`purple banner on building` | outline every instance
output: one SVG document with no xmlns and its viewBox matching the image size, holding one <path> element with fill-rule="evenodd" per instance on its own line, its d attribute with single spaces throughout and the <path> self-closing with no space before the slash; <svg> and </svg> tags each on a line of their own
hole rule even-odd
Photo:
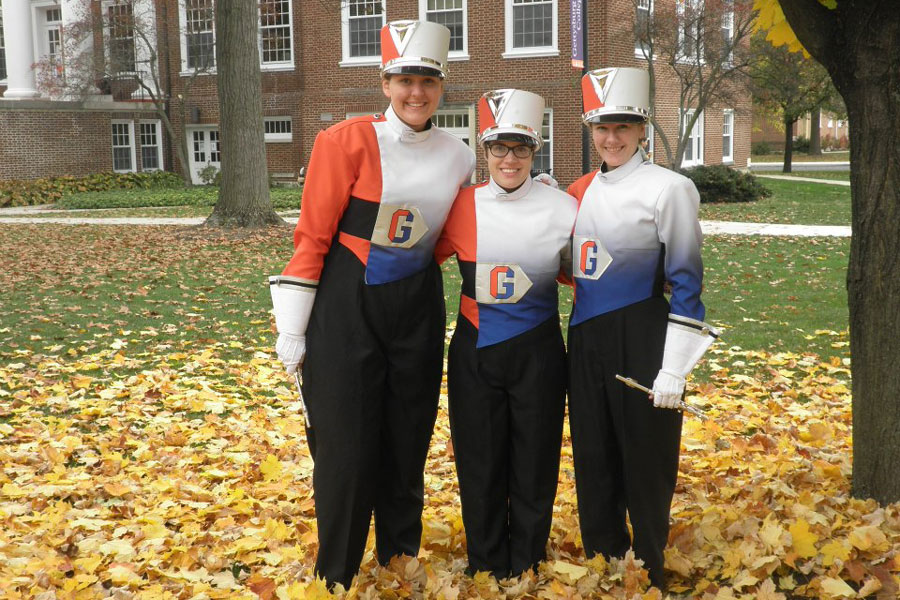
<svg viewBox="0 0 900 600">
<path fill-rule="evenodd" d="M 570 0 L 571 29 L 572 51 L 572 68 L 584 69 L 584 42 L 583 4 L 588 0 Z"/>
</svg>

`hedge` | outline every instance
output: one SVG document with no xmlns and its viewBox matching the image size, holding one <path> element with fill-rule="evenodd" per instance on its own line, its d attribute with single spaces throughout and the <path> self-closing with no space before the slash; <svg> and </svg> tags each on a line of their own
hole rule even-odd
<svg viewBox="0 0 900 600">
<path fill-rule="evenodd" d="M 757 178 L 748 173 L 741 172 L 729 167 L 721 165 L 699 166 L 687 169 L 683 169 L 679 172 L 691 179 L 696 186 L 700 194 L 701 203 L 723 203 L 750 202 L 771 196 L 772 192 L 759 182 Z"/>
<path fill-rule="evenodd" d="M 183 179 L 174 173 L 160 171 L 151 173 L 99 173 L 81 177 L 67 176 L 29 180 L 10 180 L 0 181 L 0 207 L 33 205 L 58 202 L 69 195 L 88 192 L 114 190 L 170 188 L 183 187 Z"/>
</svg>

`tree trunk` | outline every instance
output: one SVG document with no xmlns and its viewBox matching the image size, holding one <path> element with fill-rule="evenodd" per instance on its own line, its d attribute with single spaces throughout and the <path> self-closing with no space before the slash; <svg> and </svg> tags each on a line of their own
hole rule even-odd
<svg viewBox="0 0 900 600">
<path fill-rule="evenodd" d="M 220 115 L 221 177 L 218 200 L 213 212 L 206 221 L 205 225 L 251 227 L 285 223 L 273 210 L 270 202 L 262 117 L 261 84 L 257 41 L 258 3 L 244 0 L 217 0 L 215 18 L 217 35 L 216 52 L 217 79 Z"/>
<path fill-rule="evenodd" d="M 821 108 L 816 108 L 810 112 L 810 129 L 809 154 L 817 156 L 822 154 L 821 143 L 821 133 L 820 129 L 821 113 Z"/>
<path fill-rule="evenodd" d="M 785 136 L 785 141 L 783 157 L 783 173 L 792 173 L 793 127 L 796 120 L 785 114 L 784 120 Z"/>
<path fill-rule="evenodd" d="M 784 13 L 805 48 L 827 68 L 849 111 L 850 137 L 852 220 L 851 252 L 847 279 L 852 359 L 853 427 L 853 496 L 876 499 L 882 505 L 900 500 L 900 405 L 897 398 L 900 387 L 900 369 L 896 368 L 900 349 L 900 143 L 900 44 L 900 16 L 895 0 L 840 0 L 833 12 L 818 4 L 793 0 L 780 0 Z"/>
</svg>

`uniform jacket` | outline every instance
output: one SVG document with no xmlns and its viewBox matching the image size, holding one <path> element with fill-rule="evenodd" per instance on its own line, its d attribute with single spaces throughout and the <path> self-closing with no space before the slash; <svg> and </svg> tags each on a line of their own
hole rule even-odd
<svg viewBox="0 0 900 600">
<path fill-rule="evenodd" d="M 434 253 L 440 263 L 452 254 L 457 254 L 463 281 L 459 313 L 478 329 L 477 348 L 503 341 L 530 330 L 558 313 L 557 279 L 563 262 L 569 262 L 571 233 L 576 213 L 577 201 L 569 195 L 528 178 L 519 189 L 508 193 L 492 180 L 460 191 Z"/>
<path fill-rule="evenodd" d="M 591 318 L 655 296 L 661 296 L 665 281 L 672 283 L 671 312 L 702 321 L 706 312 L 700 298 L 702 283 L 701 232 L 697 216 L 700 197 L 693 183 L 684 176 L 644 160 L 639 151 L 626 163 L 608 172 L 596 171 L 580 178 L 568 188 L 568 192 L 579 200 L 579 206 L 573 238 L 573 273 L 575 284 L 575 302 L 570 324 L 575 325 Z"/>
<path fill-rule="evenodd" d="M 282 273 L 315 283 L 319 280 L 325 258 L 334 239 L 351 250 L 366 267 L 365 277 L 368 284 L 385 283 L 403 278 L 422 270 L 432 258 L 434 247 L 459 188 L 471 179 L 475 163 L 474 154 L 461 140 L 433 126 L 419 133 L 408 127 L 389 109 L 386 113 L 348 119 L 321 132 L 316 138 L 303 193 L 301 214 L 294 235 L 295 253 Z"/>
</svg>

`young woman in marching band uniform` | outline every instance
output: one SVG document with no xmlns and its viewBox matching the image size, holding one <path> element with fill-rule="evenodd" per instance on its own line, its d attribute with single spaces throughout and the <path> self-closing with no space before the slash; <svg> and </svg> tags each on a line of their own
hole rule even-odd
<svg viewBox="0 0 900 600">
<path fill-rule="evenodd" d="M 458 474 L 470 572 L 487 571 L 499 578 L 520 574 L 544 560 L 556 491 L 565 400 L 565 350 L 560 329 L 556 279 L 570 250 L 569 242 L 576 210 L 576 200 L 562 192 L 530 179 L 534 151 L 540 148 L 544 101 L 540 96 L 526 91 L 507 89 L 486 93 L 479 102 L 479 140 L 488 163 L 490 180 L 459 192 L 435 251 L 439 262 L 456 253 L 463 280 L 459 316 L 449 350 L 448 369 L 450 423 Z"/>
<path fill-rule="evenodd" d="M 311 448 L 315 461 L 313 481 L 319 540 L 316 573 L 330 583 L 349 587 L 363 556 L 370 521 L 374 512 L 377 558 L 382 565 L 398 554 L 417 555 L 420 543 L 424 489 L 423 470 L 436 415 L 442 371 L 445 316 L 441 274 L 432 253 L 458 189 L 472 178 L 475 157 L 465 144 L 430 123 L 442 95 L 450 34 L 445 26 L 425 21 L 396 21 L 382 28 L 382 90 L 391 103 L 385 114 L 348 119 L 320 133 L 313 148 L 303 194 L 301 215 L 294 235 L 295 253 L 281 275 L 269 279 L 278 331 L 277 354 L 290 374 L 302 366 L 304 399 L 308 402 Z"/>
<path fill-rule="evenodd" d="M 701 233 L 697 217 L 699 194 L 688 178 L 649 162 L 638 148 L 649 113 L 649 77 L 645 70 L 626 68 L 593 70 L 582 78 L 584 120 L 602 161 L 600 169 L 577 180 L 567 190 L 580 201 L 573 237 L 575 300 L 569 330 L 569 411 L 582 539 L 588 557 L 598 553 L 621 557 L 633 545 L 636 556 L 644 561 L 654 585 L 664 586 L 663 553 L 669 531 L 669 513 L 677 477 L 682 415 L 679 408 L 687 375 L 716 330 L 702 322 L 706 311 L 700 299 L 702 286 Z M 641 393 L 615 380 L 616 374 L 653 384 L 652 403 Z M 663 296 L 664 282 L 671 283 L 671 301 Z M 626 526 L 626 512 L 632 526 L 633 541 Z"/>
</svg>

